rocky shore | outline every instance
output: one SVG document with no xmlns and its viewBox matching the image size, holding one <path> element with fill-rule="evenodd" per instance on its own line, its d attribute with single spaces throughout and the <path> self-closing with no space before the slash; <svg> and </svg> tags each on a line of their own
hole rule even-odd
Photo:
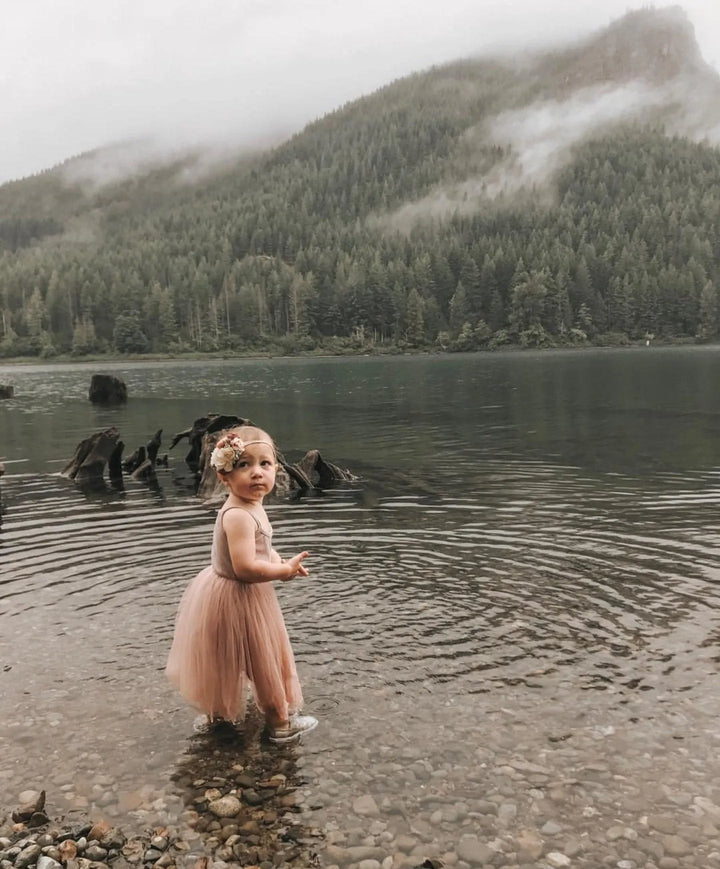
<svg viewBox="0 0 720 869">
<path fill-rule="evenodd" d="M 22 806 L 0 826 L 0 869 L 233 869 L 240 866 L 264 869 L 295 869 L 318 866 L 351 869 L 490 869 L 588 867 L 595 869 L 709 869 L 720 866 L 720 809 L 709 782 L 702 786 L 692 779 L 664 788 L 664 810 L 642 811 L 632 781 L 617 774 L 615 759 L 591 759 L 589 739 L 581 758 L 573 740 L 560 735 L 553 752 L 555 761 L 574 761 L 577 774 L 569 779 L 545 761 L 510 753 L 504 757 L 489 749 L 477 748 L 469 766 L 449 760 L 432 764 L 421 746 L 407 746 L 398 759 L 370 772 L 356 752 L 346 767 L 318 768 L 319 780 L 311 787 L 299 776 L 292 750 L 278 749 L 229 766 L 222 748 L 209 758 L 202 778 L 180 769 L 174 783 L 183 808 L 178 813 L 162 796 L 148 792 L 134 814 L 154 821 L 142 834 L 127 835 L 102 817 L 75 823 L 51 821 L 39 805 L 40 793 L 21 793 Z M 376 786 L 387 777 L 404 784 L 404 794 L 382 795 Z M 353 777 L 357 793 L 347 804 L 339 796 L 347 776 Z M 98 782 L 98 795 L 109 786 Z"/>
<path fill-rule="evenodd" d="M 46 809 L 45 792 L 25 791 L 19 795 L 19 806 L 0 822 L 0 869 L 148 869 L 223 869 L 230 866 L 251 866 L 267 869 L 319 865 L 318 851 L 323 839 L 321 831 L 301 824 L 296 797 L 298 787 L 292 756 L 258 754 L 247 763 L 227 765 L 227 753 L 221 749 L 209 758 L 202 779 L 180 770 L 174 784 L 182 799 L 180 812 L 161 794 L 141 793 L 131 813 L 136 820 L 150 820 L 153 825 L 128 835 L 104 817 L 85 817 L 81 820 L 51 819 Z M 94 805 L 105 802 L 112 816 L 113 785 L 106 781 L 97 781 Z"/>
</svg>

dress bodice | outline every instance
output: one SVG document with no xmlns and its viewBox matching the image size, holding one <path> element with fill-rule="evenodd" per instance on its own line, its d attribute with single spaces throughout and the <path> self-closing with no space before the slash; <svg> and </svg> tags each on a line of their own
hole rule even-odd
<svg viewBox="0 0 720 869">
<path fill-rule="evenodd" d="M 236 580 L 243 581 L 242 577 L 236 576 L 232 564 L 227 537 L 222 524 L 224 513 L 233 509 L 240 509 L 249 514 L 256 524 L 255 535 L 256 558 L 265 561 L 271 561 L 271 540 L 272 528 L 269 534 L 263 530 L 258 519 L 246 508 L 229 506 L 225 503 L 218 513 L 214 527 L 211 560 L 213 569 L 222 576 Z"/>
</svg>

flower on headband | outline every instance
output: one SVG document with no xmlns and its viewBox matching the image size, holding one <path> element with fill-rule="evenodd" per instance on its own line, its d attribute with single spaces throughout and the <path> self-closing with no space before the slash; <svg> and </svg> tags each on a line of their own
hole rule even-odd
<svg viewBox="0 0 720 869">
<path fill-rule="evenodd" d="M 246 445 L 240 437 L 236 435 L 229 435 L 220 439 L 217 443 L 211 455 L 210 462 L 211 467 L 218 471 L 228 473 L 232 471 L 244 452 Z"/>
</svg>

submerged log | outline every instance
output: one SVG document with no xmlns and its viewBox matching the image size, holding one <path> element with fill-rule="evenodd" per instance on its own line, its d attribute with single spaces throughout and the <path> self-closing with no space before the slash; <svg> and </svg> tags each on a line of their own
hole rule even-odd
<svg viewBox="0 0 720 869">
<path fill-rule="evenodd" d="M 12 399 L 14 396 L 14 387 L 11 385 L 4 385 L 0 384 L 0 399 Z"/>
<path fill-rule="evenodd" d="M 102 431 L 98 432 L 80 442 L 76 448 L 74 456 L 61 473 L 71 479 L 78 481 L 102 478 L 106 464 L 112 459 L 115 471 L 119 462 L 118 444 L 119 438 L 117 430 L 113 427 Z"/>
<path fill-rule="evenodd" d="M 89 392 L 89 399 L 92 403 L 101 404 L 119 404 L 127 402 L 127 386 L 123 380 L 113 375 L 101 374 L 94 374 L 92 377 Z"/>
</svg>

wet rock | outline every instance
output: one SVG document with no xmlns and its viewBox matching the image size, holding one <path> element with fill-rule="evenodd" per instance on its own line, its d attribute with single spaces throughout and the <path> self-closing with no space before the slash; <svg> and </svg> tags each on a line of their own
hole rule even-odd
<svg viewBox="0 0 720 869">
<path fill-rule="evenodd" d="M 228 795 L 214 800 L 207 805 L 209 809 L 217 818 L 228 818 L 236 816 L 241 811 L 241 805 L 240 801 L 236 796 Z"/>
<path fill-rule="evenodd" d="M 127 842 L 122 849 L 122 853 L 125 859 L 129 863 L 139 863 L 142 859 L 145 850 L 145 846 L 141 840 L 134 839 Z"/>
<path fill-rule="evenodd" d="M 63 840 L 58 848 L 60 855 L 60 860 L 64 863 L 75 858 L 78 852 L 77 846 L 74 840 L 70 839 Z"/>
<path fill-rule="evenodd" d="M 548 820 L 542 827 L 540 832 L 544 835 L 553 836 L 561 833 L 563 829 L 561 825 L 556 822 L 552 820 Z"/>
<path fill-rule="evenodd" d="M 670 816 L 653 814 L 647 816 L 647 823 L 650 828 L 662 833 L 671 834 L 675 833 L 677 826 L 676 819 Z"/>
<path fill-rule="evenodd" d="M 14 396 L 14 387 L 11 385 L 6 385 L 0 384 L 0 399 L 12 399 Z"/>
<path fill-rule="evenodd" d="M 522 863 L 526 863 L 534 861 L 538 859 L 542 853 L 543 849 L 543 841 L 540 835 L 534 830 L 520 830 L 516 837 L 516 845 L 518 856 L 518 862 Z"/>
<path fill-rule="evenodd" d="M 11 819 L 17 823 L 29 821 L 33 814 L 42 813 L 45 805 L 46 795 L 44 790 L 39 792 L 33 791 L 24 791 L 20 796 L 21 805 L 12 812 Z"/>
<path fill-rule="evenodd" d="M 359 845 L 357 846 L 352 846 L 347 849 L 347 856 L 350 861 L 354 863 L 359 863 L 365 860 L 381 860 L 385 858 L 386 853 L 383 849 L 367 845 Z"/>
<path fill-rule="evenodd" d="M 88 832 L 87 836 L 90 841 L 94 840 L 99 842 L 109 831 L 112 828 L 109 822 L 103 819 L 95 823 Z"/>
<path fill-rule="evenodd" d="M 99 841 L 101 846 L 109 850 L 118 850 L 122 849 L 126 842 L 126 838 L 122 831 L 113 827 L 106 832 Z"/>
<path fill-rule="evenodd" d="M 243 800 L 249 805 L 254 806 L 262 804 L 263 800 L 262 796 L 253 788 L 248 788 L 242 791 L 242 796 Z"/>
<path fill-rule="evenodd" d="M 378 817 L 380 812 L 376 802 L 370 793 L 357 798 L 353 802 L 353 810 L 357 815 L 366 816 Z"/>
<path fill-rule="evenodd" d="M 458 857 L 463 860 L 472 865 L 482 865 L 492 862 L 496 855 L 496 851 L 490 848 L 485 844 L 479 841 L 475 835 L 465 834 L 460 839 L 457 848 Z"/>
<path fill-rule="evenodd" d="M 671 856 L 679 857 L 686 856 L 692 853 L 692 848 L 689 843 L 679 836 L 675 835 L 663 836 L 662 843 L 666 853 Z"/>
<path fill-rule="evenodd" d="M 25 869 L 36 862 L 41 853 L 41 849 L 39 845 L 35 844 L 31 844 L 22 850 L 15 859 L 14 864 L 17 869 Z"/>
<path fill-rule="evenodd" d="M 27 822 L 28 827 L 32 828 L 36 828 L 44 825 L 49 822 L 49 817 L 43 812 L 35 812 L 30 818 Z"/>
</svg>

